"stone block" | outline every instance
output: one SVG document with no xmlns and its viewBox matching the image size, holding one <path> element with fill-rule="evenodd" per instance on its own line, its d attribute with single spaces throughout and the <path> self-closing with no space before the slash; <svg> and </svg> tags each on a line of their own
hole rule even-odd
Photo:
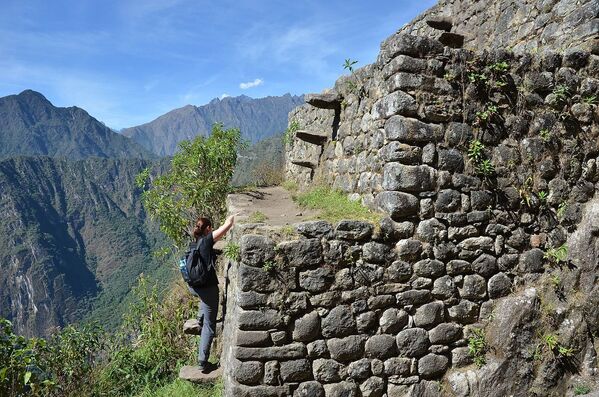
<svg viewBox="0 0 599 397">
<path fill-rule="evenodd" d="M 431 191 L 435 189 L 436 185 L 436 170 L 426 165 L 416 166 L 412 166 L 392 162 L 385 164 L 383 172 L 383 189 L 391 191 L 416 192 Z"/>
<path fill-rule="evenodd" d="M 398 333 L 396 337 L 396 343 L 399 355 L 403 357 L 419 357 L 427 353 L 430 343 L 427 331 L 421 328 L 408 328 Z"/>
<path fill-rule="evenodd" d="M 230 393 L 236 397 L 287 397 L 291 394 L 288 386 L 265 386 L 261 385 L 255 386 L 250 386 L 238 384 L 233 384 L 231 388 Z"/>
<path fill-rule="evenodd" d="M 289 266 L 300 268 L 304 268 L 319 265 L 322 261 L 322 248 L 319 239 L 315 238 L 313 239 L 302 239 L 290 241 L 286 241 L 278 244 L 275 249 L 277 251 L 282 254 Z"/>
<path fill-rule="evenodd" d="M 462 153 L 456 149 L 440 149 L 438 152 L 438 169 L 451 172 L 463 172 L 464 168 L 464 161 Z"/>
<path fill-rule="evenodd" d="M 385 162 L 397 162 L 408 165 L 417 165 L 420 163 L 422 156 L 422 148 L 395 141 L 391 141 L 381 149 L 381 154 Z"/>
<path fill-rule="evenodd" d="M 308 238 L 319 238 L 329 236 L 332 231 L 332 225 L 328 222 L 320 220 L 315 221 L 310 221 L 298 223 L 294 224 L 295 229 L 304 236 Z"/>
<path fill-rule="evenodd" d="M 367 333 L 374 330 L 378 327 L 378 320 L 375 312 L 370 311 L 363 313 L 359 314 L 356 319 L 356 324 L 357 330 L 361 333 Z"/>
<path fill-rule="evenodd" d="M 479 305 L 467 300 L 462 300 L 456 305 L 449 308 L 448 311 L 449 319 L 456 322 L 460 324 L 470 324 L 476 322 L 478 319 L 479 309 Z"/>
<path fill-rule="evenodd" d="M 413 364 L 413 359 L 401 357 L 393 357 L 388 359 L 384 363 L 384 371 L 385 375 L 390 376 L 396 375 L 408 377 L 411 373 L 411 369 Z"/>
<path fill-rule="evenodd" d="M 261 347 L 270 345 L 271 340 L 268 331 L 246 331 L 236 330 L 236 336 L 235 343 L 237 346 L 252 347 Z"/>
<path fill-rule="evenodd" d="M 445 318 L 445 311 L 443 302 L 437 301 L 429 303 L 417 308 L 416 312 L 414 316 L 414 324 L 418 327 L 427 328 L 443 322 Z"/>
<path fill-rule="evenodd" d="M 269 309 L 265 310 L 260 310 L 256 311 L 250 310 L 241 310 L 238 317 L 238 327 L 242 330 L 266 330 L 279 328 L 284 324 L 282 315 L 276 310 Z"/>
<path fill-rule="evenodd" d="M 386 119 L 394 115 L 415 116 L 418 109 L 418 105 L 414 97 L 402 91 L 395 91 L 378 100 L 378 101 L 373 104 L 371 115 L 374 120 L 382 119 Z"/>
<path fill-rule="evenodd" d="M 432 296 L 430 291 L 426 290 L 410 290 L 405 292 L 400 293 L 396 294 L 397 304 L 401 306 L 416 305 L 422 304 L 430 301 Z"/>
<path fill-rule="evenodd" d="M 338 223 L 335 232 L 336 237 L 340 239 L 354 241 L 362 241 L 367 239 L 371 237 L 374 229 L 373 225 L 367 222 L 347 220 Z"/>
<path fill-rule="evenodd" d="M 543 272 L 545 259 L 544 258 L 544 253 L 541 249 L 535 248 L 530 250 L 523 253 L 520 257 L 518 268 L 521 273 L 530 273 Z"/>
<path fill-rule="evenodd" d="M 432 259 L 425 259 L 415 263 L 413 267 L 413 271 L 414 275 L 422 277 L 435 278 L 440 276 L 444 274 L 445 270 L 445 265 L 440 261 Z"/>
<path fill-rule="evenodd" d="M 472 275 L 467 275 L 464 277 L 463 286 L 460 292 L 461 297 L 466 299 L 475 300 L 481 300 L 486 298 L 487 294 L 486 288 L 487 284 L 485 279 L 481 276 L 477 274 Z"/>
<path fill-rule="evenodd" d="M 385 130 L 386 136 L 389 141 L 398 141 L 412 145 L 425 144 L 431 142 L 436 142 L 442 139 L 443 135 L 443 130 L 440 125 L 424 123 L 416 119 L 399 116 L 393 116 L 386 121 L 385 126 Z"/>
<path fill-rule="evenodd" d="M 383 379 L 379 377 L 373 377 L 375 376 L 369 378 L 360 385 L 360 393 L 362 397 L 383 397 L 385 390 L 385 383 Z"/>
<path fill-rule="evenodd" d="M 264 236 L 247 234 L 249 235 L 243 235 L 240 240 L 240 244 L 241 260 L 246 264 L 250 266 L 262 267 L 263 263 L 266 261 L 273 260 L 275 256 L 274 249 L 274 244 L 272 240 Z"/>
<path fill-rule="evenodd" d="M 320 335 L 320 318 L 317 312 L 313 311 L 296 320 L 293 327 L 292 337 L 294 341 L 309 342 L 316 340 Z"/>
<path fill-rule="evenodd" d="M 312 367 L 314 379 L 322 383 L 328 383 L 337 382 L 341 380 L 346 370 L 346 367 L 340 363 L 332 359 L 317 359 L 313 361 Z"/>
<path fill-rule="evenodd" d="M 446 275 L 435 280 L 433 284 L 432 294 L 436 299 L 446 300 L 454 298 L 458 296 L 458 290 L 451 276 Z"/>
<path fill-rule="evenodd" d="M 351 307 L 346 305 L 340 305 L 333 308 L 326 317 L 322 319 L 321 323 L 322 331 L 322 335 L 326 338 L 341 337 L 353 334 L 356 330 L 356 324 L 351 311 Z"/>
<path fill-rule="evenodd" d="M 505 273 L 501 272 L 493 276 L 489 280 L 488 285 L 488 289 L 489 297 L 493 299 L 499 298 L 510 294 L 512 287 L 512 281 Z"/>
<path fill-rule="evenodd" d="M 452 276 L 461 275 L 472 273 L 472 267 L 471 263 L 463 260 L 455 259 L 457 260 L 452 260 L 448 262 L 446 266 L 446 270 L 447 274 Z"/>
<path fill-rule="evenodd" d="M 443 323 L 438 325 L 434 328 L 429 331 L 429 339 L 432 344 L 440 344 L 447 345 L 461 339 L 463 335 L 462 331 L 463 327 L 457 324 L 453 323 Z"/>
<path fill-rule="evenodd" d="M 376 203 L 379 209 L 387 214 L 395 221 L 400 221 L 418 214 L 419 208 L 419 200 L 414 195 L 407 193 L 395 191 L 385 191 L 380 193 L 376 197 Z"/>
<path fill-rule="evenodd" d="M 325 397 L 324 387 L 319 382 L 315 381 L 309 381 L 300 383 L 297 389 L 293 392 L 293 397 Z"/>
<path fill-rule="evenodd" d="M 347 373 L 349 378 L 357 380 L 363 380 L 368 378 L 371 374 L 371 368 L 370 359 L 366 358 L 362 358 L 349 364 L 347 368 Z"/>
<path fill-rule="evenodd" d="M 358 397 L 359 390 L 356 384 L 352 382 L 343 381 L 343 382 L 332 384 L 328 384 L 324 385 L 325 393 L 325 397 Z"/>
<path fill-rule="evenodd" d="M 303 358 L 305 357 L 307 353 L 305 345 L 299 342 L 283 346 L 265 347 L 234 347 L 234 357 L 240 360 L 260 360 L 264 361 L 269 360 L 287 360 Z"/>
<path fill-rule="evenodd" d="M 249 385 L 254 385 L 258 384 L 262 380 L 263 372 L 263 364 L 258 361 L 246 361 L 242 362 L 235 359 L 232 363 L 232 373 L 236 381 L 242 384 Z"/>
<path fill-rule="evenodd" d="M 366 357 L 379 359 L 383 360 L 386 358 L 395 356 L 397 354 L 397 350 L 394 336 L 386 334 L 382 334 L 380 335 L 374 335 L 369 338 L 366 342 L 365 347 L 365 353 Z"/>
<path fill-rule="evenodd" d="M 280 363 L 280 375 L 284 383 L 291 382 L 300 382 L 310 380 L 312 379 L 312 369 L 310 363 L 307 359 L 301 359 L 297 360 L 284 361 Z"/>
<path fill-rule="evenodd" d="M 435 218 L 430 218 L 432 219 L 427 219 L 420 222 L 416 230 L 416 238 L 426 242 L 433 243 L 437 243 L 443 240 L 442 238 L 447 228 L 439 221 Z"/>
<path fill-rule="evenodd" d="M 399 258 L 406 261 L 411 261 L 419 259 L 420 255 L 422 251 L 422 244 L 419 240 L 409 239 L 401 240 L 396 244 L 396 251 Z"/>
<path fill-rule="evenodd" d="M 418 373 L 422 378 L 427 379 L 431 379 L 440 378 L 445 372 L 449 366 L 449 360 L 446 356 L 433 354 L 429 354 L 419 359 L 418 364 Z"/>
<path fill-rule="evenodd" d="M 403 261 L 394 261 L 390 266 L 385 269 L 384 280 L 387 282 L 405 282 L 409 280 L 412 274 L 412 267 L 410 263 Z"/>
<path fill-rule="evenodd" d="M 472 265 L 473 271 L 486 278 L 488 278 L 495 274 L 498 270 L 497 261 L 495 257 L 491 255 L 487 254 L 483 254 L 473 261 Z"/>
<path fill-rule="evenodd" d="M 462 200 L 460 192 L 450 189 L 444 189 L 439 192 L 436 199 L 434 208 L 436 212 L 454 212 L 460 210 Z"/>
<path fill-rule="evenodd" d="M 306 345 L 307 349 L 308 357 L 313 358 L 318 358 L 322 357 L 327 356 L 329 355 L 328 348 L 325 341 L 323 340 L 317 340 Z"/>
<path fill-rule="evenodd" d="M 360 336 L 356 335 L 352 335 L 344 338 L 332 338 L 327 341 L 327 346 L 332 359 L 341 362 L 350 362 L 358 359 L 364 355 L 364 339 Z"/>
<path fill-rule="evenodd" d="M 427 67 L 427 63 L 426 60 L 419 59 L 404 55 L 398 55 L 385 65 L 383 69 L 383 75 L 385 79 L 386 79 L 398 72 L 406 72 L 417 73 L 426 71 Z"/>
<path fill-rule="evenodd" d="M 387 245 L 375 242 L 369 242 L 362 245 L 363 260 L 369 263 L 385 263 L 389 257 L 390 253 L 390 249 Z"/>
<path fill-rule="evenodd" d="M 328 289 L 332 283 L 334 279 L 334 275 L 332 271 L 329 267 L 321 267 L 314 270 L 309 270 L 300 272 L 299 277 L 299 284 L 301 288 L 310 292 L 315 293 L 322 292 Z"/>
</svg>

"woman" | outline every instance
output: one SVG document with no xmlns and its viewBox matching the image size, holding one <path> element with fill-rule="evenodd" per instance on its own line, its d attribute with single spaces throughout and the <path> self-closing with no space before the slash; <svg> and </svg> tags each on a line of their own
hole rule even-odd
<svg viewBox="0 0 599 397">
<path fill-rule="evenodd" d="M 195 240 L 194 246 L 198 246 L 201 263 L 206 263 L 210 265 L 209 276 L 208 282 L 203 287 L 189 287 L 190 291 L 201 299 L 199 311 L 199 316 L 200 324 L 203 322 L 198 353 L 199 369 L 204 373 L 208 373 L 216 369 L 215 365 L 208 362 L 212 342 L 215 333 L 219 299 L 219 294 L 218 281 L 215 268 L 216 258 L 213 248 L 214 243 L 222 238 L 234 224 L 234 214 L 226 219 L 225 223 L 217 229 L 213 231 L 211 222 L 208 218 L 202 217 L 198 218 L 193 233 Z"/>
</svg>

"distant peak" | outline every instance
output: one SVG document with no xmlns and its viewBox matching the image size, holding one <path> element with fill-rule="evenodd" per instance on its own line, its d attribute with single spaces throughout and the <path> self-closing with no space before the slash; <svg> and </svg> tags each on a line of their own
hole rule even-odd
<svg viewBox="0 0 599 397">
<path fill-rule="evenodd" d="M 23 91 L 17 95 L 21 97 L 32 98 L 36 98 L 44 101 L 48 101 L 46 97 L 45 99 L 45 96 L 38 92 L 30 89 L 28 89 Z"/>
</svg>

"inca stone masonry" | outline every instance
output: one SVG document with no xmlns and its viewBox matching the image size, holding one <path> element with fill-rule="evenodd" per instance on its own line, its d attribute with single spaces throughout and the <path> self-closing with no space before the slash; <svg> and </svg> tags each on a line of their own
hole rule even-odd
<svg viewBox="0 0 599 397">
<path fill-rule="evenodd" d="M 306 98 L 307 103 L 289 114 L 290 125 L 299 126 L 287 151 L 287 178 L 307 187 L 318 183 L 333 186 L 385 215 L 377 225 L 348 219 L 335 225 L 319 220 L 295 225 L 295 236 L 261 225 L 245 225 L 233 237 L 241 246 L 241 260 L 227 265 L 228 286 L 223 357 L 226 396 L 391 396 L 571 396 L 582 387 L 599 392 L 596 376 L 599 323 L 599 288 L 596 284 L 599 249 L 599 201 L 594 194 L 599 180 L 599 54 L 597 43 L 599 1 L 476 1 L 444 1 L 383 42 L 376 62 L 340 78 L 332 89 Z"/>
</svg>

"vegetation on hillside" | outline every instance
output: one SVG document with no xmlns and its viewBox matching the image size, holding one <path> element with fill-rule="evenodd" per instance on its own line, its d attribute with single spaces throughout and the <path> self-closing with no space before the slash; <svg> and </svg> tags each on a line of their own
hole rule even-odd
<svg viewBox="0 0 599 397">
<path fill-rule="evenodd" d="M 162 299 L 156 284 L 150 285 L 142 275 L 134 292 L 136 300 L 129 308 L 123 324 L 115 334 L 108 334 L 96 324 L 77 326 L 69 326 L 46 340 L 39 338 L 26 338 L 14 334 L 10 322 L 0 318 L 0 395 L 8 397 L 27 396 L 95 397 L 104 396 L 186 396 L 190 393 L 206 397 L 220 395 L 221 384 L 200 387 L 178 381 L 176 377 L 181 364 L 194 360 L 196 348 L 193 338 L 182 336 L 180 330 L 183 320 L 195 314 L 196 309 L 190 295 L 183 284 L 179 283 Z"/>
</svg>

